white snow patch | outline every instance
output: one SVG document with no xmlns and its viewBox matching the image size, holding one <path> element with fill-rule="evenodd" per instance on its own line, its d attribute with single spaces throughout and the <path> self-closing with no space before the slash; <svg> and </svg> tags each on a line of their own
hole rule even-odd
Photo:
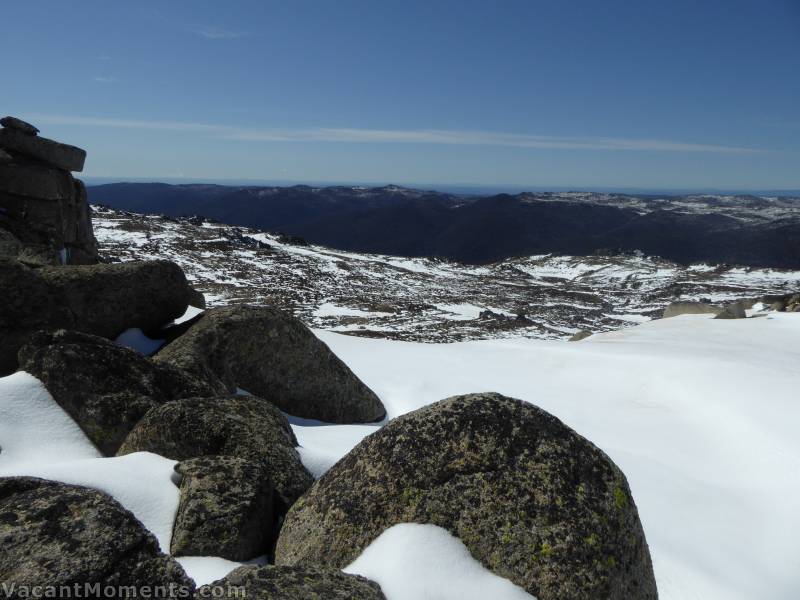
<svg viewBox="0 0 800 600">
<path fill-rule="evenodd" d="M 83 432 L 53 399 L 39 380 L 27 373 L 21 371 L 0 379 L 0 476 L 8 474 L 9 470 L 28 464 L 47 464 L 58 461 L 100 457 L 99 453 Z"/>
<path fill-rule="evenodd" d="M 184 556 L 175 558 L 181 564 L 188 576 L 194 580 L 198 587 L 212 583 L 227 576 L 230 572 L 244 565 L 263 565 L 267 564 L 267 557 L 263 556 L 244 562 L 237 562 L 218 557 L 208 556 Z"/>
<path fill-rule="evenodd" d="M 796 401 L 800 370 L 800 313 L 770 313 L 759 319 L 715 320 L 701 314 L 654 321 L 619 331 L 595 335 L 577 344 L 525 339 L 428 344 L 359 338 L 321 331 L 315 333 L 380 396 L 391 419 L 451 395 L 493 390 L 534 403 L 555 415 L 604 450 L 627 475 L 650 547 L 661 600 L 750 600 L 754 598 L 794 600 L 800 596 L 800 514 L 795 503 L 800 494 L 800 402 Z M 333 425 L 324 435 L 341 435 L 337 442 L 342 452 L 360 442 L 363 432 Z M 314 439 L 301 442 L 311 449 Z"/>
<path fill-rule="evenodd" d="M 312 314 L 316 317 L 347 316 L 362 317 L 367 317 L 380 316 L 390 314 L 382 311 L 370 311 L 338 306 L 329 302 L 324 302 Z"/>
<path fill-rule="evenodd" d="M 386 530 L 371 543 L 354 562 L 343 570 L 347 573 L 361 575 L 379 583 L 387 600 L 417 600 L 421 599 L 440 600 L 535 600 L 535 598 L 513 583 L 486 570 L 469 552 L 462 542 L 444 529 L 434 525 L 406 523 L 393 526 Z"/>
</svg>

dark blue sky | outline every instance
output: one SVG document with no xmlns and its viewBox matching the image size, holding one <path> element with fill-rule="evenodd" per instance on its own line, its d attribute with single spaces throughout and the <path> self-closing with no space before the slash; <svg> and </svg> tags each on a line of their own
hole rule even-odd
<svg viewBox="0 0 800 600">
<path fill-rule="evenodd" d="M 0 37 L 0 112 L 29 117 L 44 134 L 88 149 L 87 175 L 118 177 L 371 182 L 588 187 L 713 188 L 800 188 L 800 0 L 460 1 L 337 1 L 138 2 L 12 0 L 3 4 L 3 33 Z"/>
</svg>

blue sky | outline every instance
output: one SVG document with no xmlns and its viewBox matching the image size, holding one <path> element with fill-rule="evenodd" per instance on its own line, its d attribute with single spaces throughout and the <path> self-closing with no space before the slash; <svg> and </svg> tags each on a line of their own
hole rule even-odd
<svg viewBox="0 0 800 600">
<path fill-rule="evenodd" d="M 594 187 L 772 189 L 800 187 L 800 0 L 469 1 L 334 1 L 138 2 L 13 0 L 3 4 L 3 34 L 0 38 L 0 112 L 30 118 L 48 136 L 84 147 L 89 153 L 85 175 L 99 177 L 203 180 L 222 179 L 590 188 Z"/>
</svg>

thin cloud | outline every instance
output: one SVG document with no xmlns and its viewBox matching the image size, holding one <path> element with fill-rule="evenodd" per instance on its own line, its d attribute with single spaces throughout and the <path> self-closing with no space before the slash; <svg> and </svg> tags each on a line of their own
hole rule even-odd
<svg viewBox="0 0 800 600">
<path fill-rule="evenodd" d="M 204 134 L 223 139 L 246 142 L 318 142 L 404 144 L 430 144 L 464 146 L 493 146 L 564 150 L 593 150 L 728 153 L 762 153 L 766 150 L 744 147 L 652 139 L 639 139 L 604 137 L 549 136 L 461 130 L 412 130 L 333 128 L 291 129 L 256 129 L 186 122 L 137 120 L 38 114 L 30 115 L 30 119 L 43 124 L 154 130 Z"/>
<path fill-rule="evenodd" d="M 114 77 L 100 76 L 95 76 L 94 78 L 93 76 L 93 81 L 100 83 L 116 83 L 120 80 Z"/>
<path fill-rule="evenodd" d="M 191 31 L 196 34 L 206 39 L 213 40 L 236 39 L 249 35 L 245 32 L 213 28 L 200 27 L 202 28 L 196 28 Z"/>
<path fill-rule="evenodd" d="M 103 54 L 98 56 L 97 55 L 97 60 L 104 61 L 108 61 L 112 60 L 111 56 L 110 56 Z"/>
</svg>

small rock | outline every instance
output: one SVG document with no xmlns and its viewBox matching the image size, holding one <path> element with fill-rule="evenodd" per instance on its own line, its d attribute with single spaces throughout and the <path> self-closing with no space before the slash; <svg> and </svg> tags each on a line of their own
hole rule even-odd
<svg viewBox="0 0 800 600">
<path fill-rule="evenodd" d="M 276 407 L 262 399 L 252 396 L 228 397 L 183 399 L 168 402 L 151 410 L 136 425 L 118 451 L 119 455 L 142 451 L 152 452 L 171 459 L 180 461 L 203 456 L 217 455 L 238 457 L 254 461 L 266 461 L 267 473 L 283 505 L 288 508 L 312 485 L 313 479 L 303 465 L 296 450 L 297 441 L 287 419 Z"/>
<path fill-rule="evenodd" d="M 580 341 L 589 337 L 594 334 L 592 332 L 585 330 L 580 330 L 568 339 L 568 341 L 573 342 Z"/>
<path fill-rule="evenodd" d="M 268 553 L 274 538 L 276 524 L 273 515 L 273 488 L 263 461 L 255 461 L 229 456 L 209 456 L 187 460 L 176 464 L 175 469 L 182 477 L 180 488 L 180 502 L 175 521 L 170 553 L 175 556 L 217 556 L 234 561 L 245 561 Z"/>
<path fill-rule="evenodd" d="M 320 340 L 298 319 L 273 307 L 235 306 L 211 309 L 183 335 L 162 349 L 154 358 L 194 372 L 199 376 L 222 381 L 232 393 L 239 387 L 265 399 L 291 415 L 336 423 L 376 422 L 385 416 L 385 409 L 376 395 Z"/>
<path fill-rule="evenodd" d="M 89 584 L 121 586 L 174 586 L 190 597 L 195 587 L 176 560 L 160 552 L 157 541 L 132 514 L 113 499 L 97 490 L 27 477 L 0 478 L 0 579 L 7 590 L 13 583 L 18 592 L 5 594 L 3 598 L 26 598 L 31 586 Z"/>
<path fill-rule="evenodd" d="M 0 127 L 17 130 L 28 135 L 35 136 L 39 133 L 39 129 L 27 122 L 12 116 L 7 116 L 0 119 Z"/>
<path fill-rule="evenodd" d="M 746 313 L 742 302 L 737 301 L 728 304 L 713 318 L 718 319 L 741 319 L 746 318 Z"/>
<path fill-rule="evenodd" d="M 83 170 L 86 156 L 86 152 L 82 149 L 37 136 L 33 136 L 17 129 L 3 127 L 0 131 L 0 147 L 13 152 L 24 155 L 51 166 L 68 171 L 79 172 Z"/>
<path fill-rule="evenodd" d="M 0 150 L 0 164 L 10 162 L 14 159 L 13 158 L 10 154 L 5 151 L 1 149 Z"/>
<path fill-rule="evenodd" d="M 721 307 L 701 302 L 690 302 L 673 302 L 667 306 L 663 313 L 662 318 L 669 318 L 682 315 L 693 314 L 712 314 L 716 315 L 723 311 Z"/>
<path fill-rule="evenodd" d="M 226 590 L 226 595 L 214 597 L 239 600 L 244 597 L 255 600 L 386 600 L 378 584 L 358 575 L 347 574 L 335 569 L 307 567 L 245 566 L 237 569 L 224 578 L 198 590 L 198 597 L 211 597 L 211 592 L 215 589 Z"/>
<path fill-rule="evenodd" d="M 221 392 L 175 367 L 154 362 L 132 350 L 100 337 L 72 331 L 60 330 L 53 332 L 36 332 L 20 351 L 18 356 L 20 368 L 41 380 L 54 399 L 74 420 L 103 454 L 113 456 L 134 426 L 151 409 L 173 399 L 210 395 Z"/>
</svg>

